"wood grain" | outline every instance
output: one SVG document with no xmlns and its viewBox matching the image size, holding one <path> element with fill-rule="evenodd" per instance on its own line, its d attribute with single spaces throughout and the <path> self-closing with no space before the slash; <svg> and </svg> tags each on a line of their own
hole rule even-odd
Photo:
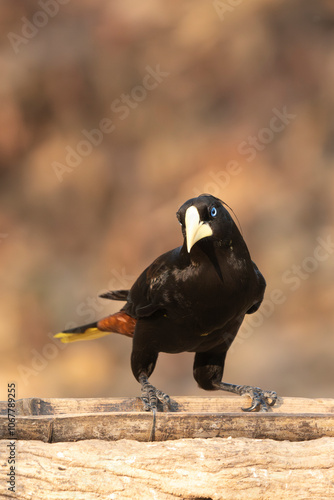
<svg viewBox="0 0 334 500">
<path fill-rule="evenodd" d="M 334 437 L 334 400 L 326 399 L 280 398 L 270 413 L 246 413 L 241 411 L 241 406 L 246 406 L 249 402 L 247 397 L 222 397 L 186 398 L 179 397 L 173 399 L 173 411 L 157 413 L 155 440 L 161 441 L 186 438 L 245 437 L 258 439 L 267 438 L 278 440 L 303 441 L 325 437 Z M 139 398 L 93 399 L 44 399 L 34 398 L 17 401 L 15 438 L 23 440 L 37 440 L 49 442 L 77 441 L 91 439 L 111 440 L 128 439 L 135 439 L 139 441 L 149 441 L 152 427 L 152 413 L 142 411 L 142 404 Z M 0 403 L 0 439 L 10 439 L 6 409 L 6 403 Z"/>
<path fill-rule="evenodd" d="M 21 500 L 95 500 L 99 499 L 122 500 L 170 500 L 174 499 L 251 500 L 265 499 L 276 500 L 291 498 L 297 500 L 334 498 L 334 438 L 323 438 L 311 441 L 297 442 L 251 439 L 247 438 L 184 439 L 151 443 L 125 440 L 115 441 L 92 440 L 73 443 L 60 443 L 50 444 L 37 441 L 20 441 L 16 443 L 17 453 L 16 495 L 7 492 L 6 464 L 4 460 L 0 460 L 0 498 L 17 498 Z M 0 457 L 7 456 L 6 441 L 0 441 Z"/>
<path fill-rule="evenodd" d="M 68 398 L 58 399 L 27 398 L 16 401 L 16 412 L 18 416 L 79 413 L 85 413 L 122 411 L 127 412 L 135 411 L 139 412 L 144 410 L 140 398 L 104 398 L 72 399 Z M 243 414 L 241 407 L 247 407 L 251 400 L 246 396 L 209 397 L 176 397 L 172 398 L 172 410 L 199 413 L 206 413 L 210 412 L 217 413 L 221 412 L 226 413 L 234 412 Z M 334 413 L 334 399 L 282 398 L 278 398 L 275 406 L 271 408 L 271 412 L 278 413 Z M 7 415 L 7 402 L 0 402 L 0 415 Z"/>
</svg>

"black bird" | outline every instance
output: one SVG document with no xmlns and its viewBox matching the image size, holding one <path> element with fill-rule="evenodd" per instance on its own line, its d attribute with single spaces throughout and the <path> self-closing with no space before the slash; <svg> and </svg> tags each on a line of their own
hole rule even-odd
<svg viewBox="0 0 334 500">
<path fill-rule="evenodd" d="M 222 382 L 226 354 L 235 337 L 246 314 L 251 314 L 257 311 L 263 299 L 266 283 L 264 278 L 251 258 L 241 233 L 221 200 L 211 195 L 203 194 L 184 203 L 176 214 L 182 229 L 184 240 L 183 245 L 160 256 L 140 275 L 130 290 L 110 291 L 100 297 L 127 302 L 120 311 L 94 323 L 65 331 L 56 335 L 64 342 L 95 338 L 114 332 L 133 337 L 131 365 L 134 376 L 141 385 L 141 396 L 145 409 L 155 412 L 159 401 L 168 406 L 170 402 L 169 396 L 149 383 L 149 378 L 155 367 L 159 352 L 178 353 L 186 351 L 195 353 L 193 375 L 199 386 L 206 390 L 225 390 L 239 395 L 248 394 L 252 400 L 251 406 L 243 411 L 268 411 L 269 407 L 275 404 L 277 393 L 246 385 L 235 385 Z"/>
</svg>

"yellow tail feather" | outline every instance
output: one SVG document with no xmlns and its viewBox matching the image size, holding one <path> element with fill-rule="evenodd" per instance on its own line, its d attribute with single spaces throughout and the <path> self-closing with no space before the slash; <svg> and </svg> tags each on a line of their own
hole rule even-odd
<svg viewBox="0 0 334 500">
<path fill-rule="evenodd" d="M 54 338 L 58 338 L 60 339 L 62 343 L 69 343 L 77 341 L 91 340 L 96 339 L 110 334 L 113 332 L 103 331 L 102 331 L 97 328 L 88 328 L 85 332 L 81 333 L 69 333 L 61 332 L 55 335 L 54 334 Z"/>
</svg>

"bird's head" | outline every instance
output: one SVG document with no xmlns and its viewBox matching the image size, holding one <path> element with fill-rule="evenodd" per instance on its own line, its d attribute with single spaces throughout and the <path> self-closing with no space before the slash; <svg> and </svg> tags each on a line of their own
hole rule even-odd
<svg viewBox="0 0 334 500">
<path fill-rule="evenodd" d="M 209 194 L 203 194 L 195 198 L 193 198 L 184 203 L 177 212 L 177 217 L 182 227 L 183 237 L 184 235 L 187 250 L 189 254 L 195 244 L 205 239 L 210 239 L 220 245 L 230 241 L 232 230 L 235 225 L 233 220 L 229 213 L 225 208 L 221 200 Z"/>
</svg>

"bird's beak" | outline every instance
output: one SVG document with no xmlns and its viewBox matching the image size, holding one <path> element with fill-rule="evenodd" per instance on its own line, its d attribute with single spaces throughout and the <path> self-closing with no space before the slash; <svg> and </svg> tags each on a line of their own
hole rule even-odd
<svg viewBox="0 0 334 500">
<path fill-rule="evenodd" d="M 186 239 L 187 245 L 187 250 L 189 254 L 194 244 L 203 238 L 210 236 L 213 234 L 211 227 L 206 223 L 201 221 L 199 213 L 195 206 L 190 206 L 187 210 L 185 216 Z"/>
</svg>

